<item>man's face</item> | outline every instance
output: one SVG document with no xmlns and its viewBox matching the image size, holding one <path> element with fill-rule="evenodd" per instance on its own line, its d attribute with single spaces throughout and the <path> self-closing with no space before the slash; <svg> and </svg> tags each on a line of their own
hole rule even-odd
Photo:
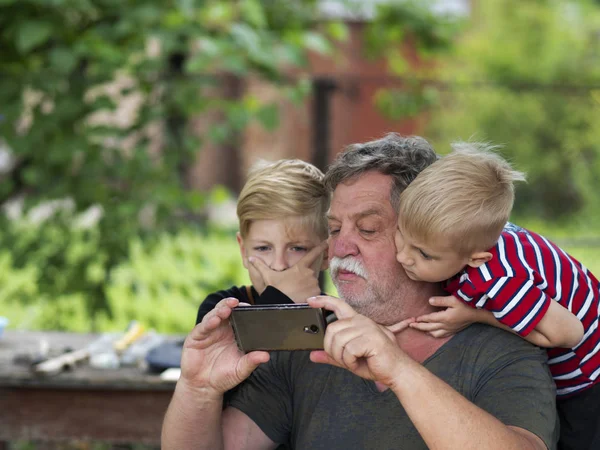
<svg viewBox="0 0 600 450">
<path fill-rule="evenodd" d="M 402 303 L 401 296 L 413 287 L 401 266 L 396 260 L 395 234 L 397 222 L 397 216 L 390 202 L 391 177 L 374 171 L 362 175 L 346 183 L 342 183 L 334 190 L 328 218 L 329 234 L 329 252 L 331 276 L 340 296 L 357 311 L 382 324 L 394 324 L 401 315 Z"/>
</svg>

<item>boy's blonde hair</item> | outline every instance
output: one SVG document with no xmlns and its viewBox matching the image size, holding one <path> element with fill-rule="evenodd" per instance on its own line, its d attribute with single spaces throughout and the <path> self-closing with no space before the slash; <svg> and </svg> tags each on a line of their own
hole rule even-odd
<svg viewBox="0 0 600 450">
<path fill-rule="evenodd" d="M 285 219 L 291 216 L 304 218 L 307 222 L 322 239 L 327 238 L 327 226 L 326 213 L 329 207 L 330 196 L 323 183 L 324 174 L 313 165 L 297 159 L 288 159 L 270 163 L 265 161 L 261 161 L 252 167 L 237 202 L 237 214 L 239 221 L 240 233 L 243 238 L 247 236 L 252 221 L 259 220 L 276 220 Z"/>
<path fill-rule="evenodd" d="M 495 245 L 511 213 L 514 201 L 514 181 L 525 181 L 525 174 L 512 169 L 510 164 L 493 151 L 496 147 L 481 143 L 471 143 L 459 142 L 452 145 L 453 152 L 443 157 L 422 171 L 400 196 L 399 225 L 400 229 L 416 239 L 427 243 L 444 244 L 449 248 L 457 250 L 461 255 L 466 256 L 476 251 L 486 251 Z"/>
</svg>

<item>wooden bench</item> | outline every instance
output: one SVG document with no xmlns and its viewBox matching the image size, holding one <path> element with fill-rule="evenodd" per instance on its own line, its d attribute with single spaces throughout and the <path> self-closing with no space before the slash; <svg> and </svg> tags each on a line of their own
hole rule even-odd
<svg viewBox="0 0 600 450">
<path fill-rule="evenodd" d="M 6 331 L 0 341 L 0 449 L 7 448 L 6 442 L 17 440 L 54 441 L 71 440 L 96 440 L 117 443 L 137 442 L 152 445 L 159 445 L 162 420 L 174 389 L 174 382 L 163 381 L 159 375 L 151 374 L 140 368 L 95 369 L 84 363 L 74 369 L 49 377 L 41 377 L 33 374 L 27 365 L 15 364 L 15 355 L 27 352 L 32 352 L 39 348 L 41 340 L 46 340 L 52 348 L 66 348 L 79 349 L 96 339 L 99 335 L 55 332 Z"/>
</svg>

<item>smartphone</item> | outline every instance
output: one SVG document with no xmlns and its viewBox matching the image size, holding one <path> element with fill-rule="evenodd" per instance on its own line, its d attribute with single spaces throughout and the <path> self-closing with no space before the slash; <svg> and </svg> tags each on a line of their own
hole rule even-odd
<svg viewBox="0 0 600 450">
<path fill-rule="evenodd" d="M 335 320 L 335 315 L 322 309 L 312 308 L 307 304 L 276 304 L 268 305 L 238 306 L 232 310 L 230 320 L 238 347 L 245 353 L 256 350 L 271 351 L 312 350 L 323 350 L 324 336 L 328 322 Z"/>
</svg>

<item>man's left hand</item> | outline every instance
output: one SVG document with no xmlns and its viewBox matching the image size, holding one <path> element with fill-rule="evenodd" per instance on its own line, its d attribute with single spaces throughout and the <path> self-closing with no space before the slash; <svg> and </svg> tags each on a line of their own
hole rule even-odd
<svg viewBox="0 0 600 450">
<path fill-rule="evenodd" d="M 312 307 L 324 308 L 335 313 L 338 320 L 328 326 L 325 334 L 324 351 L 311 351 L 310 360 L 316 363 L 325 363 L 344 368 L 363 378 L 379 382 L 391 388 L 397 381 L 403 365 L 409 361 L 415 362 L 401 350 L 396 341 L 395 335 L 407 328 L 414 319 L 408 319 L 389 327 L 378 324 L 366 317 L 359 314 L 341 299 L 327 296 L 311 297 L 308 302 Z"/>
</svg>

